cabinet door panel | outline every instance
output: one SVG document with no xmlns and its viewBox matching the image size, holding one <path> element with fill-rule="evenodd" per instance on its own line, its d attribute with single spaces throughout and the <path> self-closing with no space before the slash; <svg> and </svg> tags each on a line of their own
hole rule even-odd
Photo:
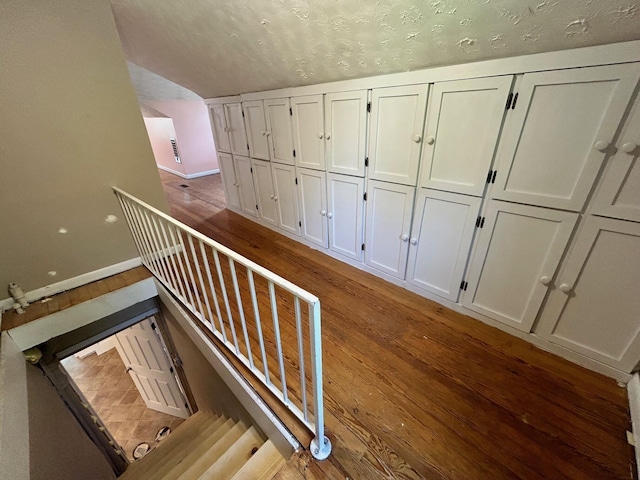
<svg viewBox="0 0 640 480">
<path fill-rule="evenodd" d="M 221 104 L 212 104 L 209 108 L 213 134 L 217 150 L 221 152 L 231 152 L 231 145 L 229 141 L 228 131 L 224 111 L 224 106 Z"/>
<path fill-rule="evenodd" d="M 251 161 L 248 157 L 234 156 L 233 158 L 235 165 L 236 178 L 238 184 L 241 207 L 243 212 L 256 217 L 258 216 L 257 207 L 257 202 L 253 180 Z"/>
<path fill-rule="evenodd" d="M 608 150 L 606 146 L 612 141 L 637 82 L 640 66 L 628 64 L 525 74 L 518 90 L 517 107 L 508 114 L 498 155 L 496 184 L 493 193 L 494 198 L 543 206 L 578 211 L 582 208 Z"/>
<path fill-rule="evenodd" d="M 252 159 L 251 161 L 257 200 L 259 207 L 258 212 L 261 219 L 273 225 L 278 225 L 276 204 L 270 165 L 269 162 Z"/>
<path fill-rule="evenodd" d="M 265 100 L 264 102 L 267 121 L 268 140 L 272 160 L 276 162 L 292 165 L 294 164 L 293 151 L 293 143 L 291 121 L 290 106 L 288 97 L 279 99 Z"/>
<path fill-rule="evenodd" d="M 291 104 L 293 112 L 293 131 L 294 147 L 296 151 L 296 165 L 300 167 L 321 170 L 325 170 L 325 149 L 324 130 L 323 95 L 311 95 L 313 96 L 295 97 L 291 99 Z"/>
<path fill-rule="evenodd" d="M 481 230 L 468 277 L 468 290 L 463 296 L 462 303 L 466 307 L 524 331 L 529 332 L 546 294 L 548 282 L 553 278 L 577 219 L 577 214 L 521 205 L 505 203 L 491 200 L 488 205 L 484 224 Z"/>
<path fill-rule="evenodd" d="M 486 179 L 494 154 L 505 110 L 505 105 L 514 76 L 484 78 L 436 83 L 431 88 L 423 146 L 423 163 L 421 186 L 436 189 L 478 196 L 482 196 L 486 183 Z"/>
<path fill-rule="evenodd" d="M 295 167 L 274 163 L 271 165 L 275 195 L 274 199 L 278 215 L 278 221 L 280 228 L 293 234 L 300 235 L 298 204 Z"/>
<path fill-rule="evenodd" d="M 472 241 L 481 200 L 480 198 L 425 189 L 420 189 L 417 200 L 410 241 L 407 280 L 413 285 L 453 301 L 457 301 Z"/>
<path fill-rule="evenodd" d="M 595 217 L 588 217 L 555 284 L 557 288 L 552 291 L 543 312 L 536 333 L 551 341 L 629 373 L 640 359 L 640 297 L 637 286 L 640 282 L 640 225 L 624 221 Z"/>
<path fill-rule="evenodd" d="M 368 174 L 369 178 L 379 180 L 415 186 L 416 184 L 427 98 L 428 85 L 419 85 L 388 88 L 374 89 L 372 93 L 371 121 L 370 125 L 369 150 L 370 170 Z"/>
<path fill-rule="evenodd" d="M 364 179 L 350 176 L 334 174 L 327 174 L 328 205 L 329 239 L 329 249 L 358 261 L 362 259 L 363 218 L 364 204 Z"/>
<path fill-rule="evenodd" d="M 227 207 L 236 210 L 241 210 L 240 196 L 238 187 L 239 185 L 235 174 L 232 156 L 230 154 L 218 152 L 218 158 L 222 180 L 226 194 L 227 203 Z"/>
<path fill-rule="evenodd" d="M 259 101 L 255 101 L 243 102 L 243 107 L 245 114 L 245 122 L 249 147 L 250 156 L 257 159 L 270 160 L 269 151 L 269 147 L 267 139 L 267 128 L 263 103 L 260 99 Z"/>
<path fill-rule="evenodd" d="M 415 187 L 411 187 L 376 181 L 370 181 L 368 185 L 367 200 L 365 250 L 365 263 L 370 266 L 388 274 L 401 279 L 405 277 L 409 241 L 410 226 Z"/>
<path fill-rule="evenodd" d="M 325 248 L 328 246 L 326 213 L 327 209 L 326 192 L 326 173 L 307 169 L 298 169 L 297 174 L 299 191 L 300 213 L 302 224 L 302 237 L 309 241 Z"/>
<path fill-rule="evenodd" d="M 365 165 L 367 104 L 367 90 L 339 93 L 333 93 L 325 95 L 325 124 L 327 167 L 328 172 L 359 176 L 364 176 Z"/>
<path fill-rule="evenodd" d="M 240 103 L 224 104 L 225 112 L 225 117 L 230 145 L 231 152 L 235 155 L 248 156 L 249 153 L 245 128 L 242 112 L 242 106 Z"/>
</svg>

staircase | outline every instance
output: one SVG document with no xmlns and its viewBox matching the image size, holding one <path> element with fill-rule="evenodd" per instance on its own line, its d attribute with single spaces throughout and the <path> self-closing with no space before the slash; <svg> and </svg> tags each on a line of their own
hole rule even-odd
<svg viewBox="0 0 640 480">
<path fill-rule="evenodd" d="M 286 460 L 269 439 L 265 441 L 262 436 L 254 427 L 203 411 L 199 411 L 184 422 L 158 446 L 141 459 L 132 464 L 119 478 L 123 480 L 189 480 L 202 479 L 231 480 L 271 479 L 285 464 Z"/>
</svg>

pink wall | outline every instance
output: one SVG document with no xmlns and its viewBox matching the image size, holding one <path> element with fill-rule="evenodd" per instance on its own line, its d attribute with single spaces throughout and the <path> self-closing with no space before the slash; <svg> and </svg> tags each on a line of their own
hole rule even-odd
<svg viewBox="0 0 640 480">
<path fill-rule="evenodd" d="M 219 169 L 218 162 L 207 108 L 202 100 L 191 101 L 179 100 L 171 100 L 169 101 L 145 101 L 146 104 L 171 118 L 175 129 L 176 139 L 185 174 L 190 175 Z M 178 165 L 174 160 L 173 165 Z"/>
<path fill-rule="evenodd" d="M 172 137 L 176 138 L 176 134 L 173 122 L 171 118 L 144 118 L 145 125 L 147 130 L 156 162 L 157 165 L 185 174 L 184 159 L 182 164 L 177 163 L 174 158 L 172 146 L 170 140 Z M 178 143 L 179 150 L 181 150 L 180 144 Z"/>
</svg>

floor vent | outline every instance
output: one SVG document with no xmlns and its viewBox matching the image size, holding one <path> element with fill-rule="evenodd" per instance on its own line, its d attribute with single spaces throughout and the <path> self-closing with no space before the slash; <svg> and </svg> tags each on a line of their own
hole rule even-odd
<svg viewBox="0 0 640 480">
<path fill-rule="evenodd" d="M 190 186 L 186 184 L 181 184 L 180 187 L 184 188 L 188 188 Z"/>
</svg>

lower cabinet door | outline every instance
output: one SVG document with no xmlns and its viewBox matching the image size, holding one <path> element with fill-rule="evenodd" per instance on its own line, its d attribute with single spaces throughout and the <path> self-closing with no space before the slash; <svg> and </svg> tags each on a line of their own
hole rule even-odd
<svg viewBox="0 0 640 480">
<path fill-rule="evenodd" d="M 238 185 L 241 207 L 242 211 L 247 214 L 257 217 L 258 215 L 257 202 L 253 180 L 251 161 L 248 157 L 238 156 L 233 155 L 233 158 L 235 166 L 236 178 Z"/>
<path fill-rule="evenodd" d="M 364 209 L 364 178 L 335 174 L 327 174 L 328 206 L 327 216 L 329 225 L 329 248 L 335 252 L 358 261 L 362 260 L 363 219 Z"/>
<path fill-rule="evenodd" d="M 463 293 L 462 303 L 465 307 L 526 332 L 530 331 L 552 280 L 575 225 L 578 215 L 573 213 L 491 200 L 480 223 L 481 228 L 467 280 L 467 291 Z"/>
<path fill-rule="evenodd" d="M 270 162 L 252 159 L 251 161 L 258 205 L 259 207 L 258 211 L 261 219 L 270 224 L 277 226 L 278 224 L 277 211 L 271 171 Z"/>
<path fill-rule="evenodd" d="M 459 296 L 460 288 L 468 258 L 481 202 L 481 198 L 421 188 L 418 193 L 410 239 L 407 280 L 411 284 L 424 290 L 456 302 Z"/>
<path fill-rule="evenodd" d="M 640 224 L 619 220 L 589 216 L 575 241 L 571 251 L 559 274 L 542 314 L 536 333 L 552 342 L 624 371 L 631 372 L 640 359 L 640 295 L 638 289 L 640 282 Z"/>
<path fill-rule="evenodd" d="M 297 193 L 295 168 L 292 166 L 273 163 L 271 165 L 275 195 L 274 199 L 278 217 L 278 221 L 280 228 L 288 232 L 296 235 L 300 235 L 301 223 L 299 219 L 299 214 Z"/>
<path fill-rule="evenodd" d="M 415 191 L 415 187 L 401 185 L 379 181 L 370 180 L 367 189 L 366 233 L 365 242 L 365 263 L 370 266 L 394 277 L 404 279 L 406 270 L 412 208 Z"/>
<path fill-rule="evenodd" d="M 218 152 L 218 156 L 222 182 L 226 193 L 227 207 L 234 210 L 241 210 L 239 187 L 234 168 L 233 161 L 231 154 Z"/>
<path fill-rule="evenodd" d="M 299 199 L 301 222 L 302 223 L 301 232 L 302 237 L 313 243 L 326 248 L 328 246 L 327 223 L 326 173 L 314 170 L 298 168 L 297 173 L 299 192 Z"/>
</svg>

